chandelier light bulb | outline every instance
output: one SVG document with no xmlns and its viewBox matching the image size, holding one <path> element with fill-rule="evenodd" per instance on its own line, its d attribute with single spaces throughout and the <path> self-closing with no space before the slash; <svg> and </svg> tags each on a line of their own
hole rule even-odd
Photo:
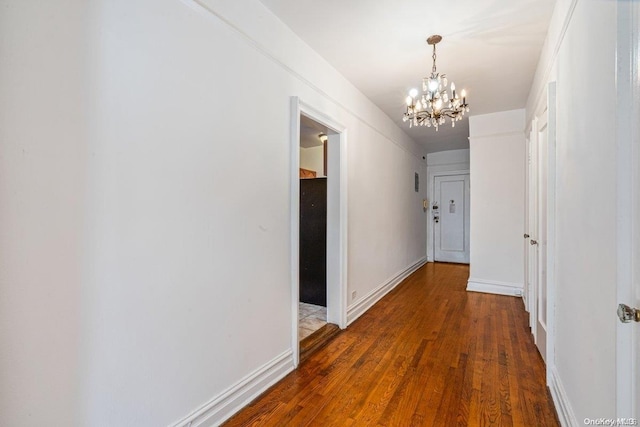
<svg viewBox="0 0 640 427">
<path fill-rule="evenodd" d="M 417 96 L 418 92 L 418 90 L 414 88 L 412 88 L 409 93 L 409 94 L 411 98 L 415 98 Z"/>
<path fill-rule="evenodd" d="M 411 96 L 407 96 L 406 101 L 407 106 L 411 106 L 413 101 L 413 100 Z"/>
<path fill-rule="evenodd" d="M 439 82 L 435 79 L 430 79 L 428 85 L 428 87 L 429 91 L 434 92 L 438 89 L 439 85 Z"/>
</svg>

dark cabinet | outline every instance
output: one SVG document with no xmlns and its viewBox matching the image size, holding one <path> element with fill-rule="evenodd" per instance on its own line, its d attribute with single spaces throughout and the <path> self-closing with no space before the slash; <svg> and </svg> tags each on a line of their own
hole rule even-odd
<svg viewBox="0 0 640 427">
<path fill-rule="evenodd" d="M 300 179 L 300 226 L 299 269 L 300 301 L 326 307 L 326 235 L 327 213 L 327 178 L 316 178 L 314 179 Z"/>
</svg>

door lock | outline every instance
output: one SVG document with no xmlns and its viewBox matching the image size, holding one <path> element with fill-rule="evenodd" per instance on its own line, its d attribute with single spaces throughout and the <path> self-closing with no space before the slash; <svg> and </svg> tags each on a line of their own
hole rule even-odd
<svg viewBox="0 0 640 427">
<path fill-rule="evenodd" d="M 537 240 L 532 239 L 531 241 L 530 239 L 530 244 L 532 245 L 536 245 L 538 244 Z"/>
<path fill-rule="evenodd" d="M 433 218 L 436 223 L 440 222 L 439 221 L 439 216 L 434 216 L 434 218 Z"/>
<path fill-rule="evenodd" d="M 524 236 L 525 240 L 526 239 L 530 237 L 530 235 L 525 233 Z"/>
<path fill-rule="evenodd" d="M 630 307 L 624 304 L 619 304 L 617 312 L 619 318 L 622 323 L 628 323 L 632 321 L 640 322 L 640 309 Z"/>
</svg>

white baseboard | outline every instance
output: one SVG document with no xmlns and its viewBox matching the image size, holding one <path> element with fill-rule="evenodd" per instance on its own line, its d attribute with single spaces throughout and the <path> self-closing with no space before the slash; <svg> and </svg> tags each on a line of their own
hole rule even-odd
<svg viewBox="0 0 640 427">
<path fill-rule="evenodd" d="M 468 291 L 513 296 L 521 297 L 523 292 L 523 286 L 518 284 L 503 282 L 491 281 L 480 279 L 469 278 L 466 290 Z"/>
<path fill-rule="evenodd" d="M 267 389 L 280 380 L 294 369 L 292 350 L 288 350 L 256 370 L 181 420 L 171 425 L 171 427 L 193 427 L 216 426 L 221 424 Z"/>
<path fill-rule="evenodd" d="M 420 260 L 399 273 L 389 280 L 381 285 L 352 305 L 347 308 L 347 325 L 349 325 L 373 306 L 377 302 L 400 283 L 407 277 L 421 267 L 426 263 L 426 257 L 420 258 Z"/>
<path fill-rule="evenodd" d="M 565 389 L 555 368 L 551 368 L 551 380 L 549 386 L 550 391 L 561 426 L 566 427 L 575 427 L 579 426 L 578 422 L 571 406 L 568 400 Z"/>
</svg>

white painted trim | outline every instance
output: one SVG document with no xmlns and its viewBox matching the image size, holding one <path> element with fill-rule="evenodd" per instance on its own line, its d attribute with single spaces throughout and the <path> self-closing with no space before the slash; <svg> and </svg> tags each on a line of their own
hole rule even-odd
<svg viewBox="0 0 640 427">
<path fill-rule="evenodd" d="M 290 182 L 290 216 L 291 234 L 290 238 L 291 286 L 291 344 L 294 366 L 298 366 L 299 358 L 298 314 L 299 288 L 299 176 L 300 156 L 299 152 L 300 130 L 300 115 L 306 116 L 336 132 L 339 139 L 339 182 L 337 187 L 339 194 L 337 213 L 339 225 L 337 232 L 331 234 L 329 229 L 335 220 L 333 209 L 329 210 L 337 202 L 332 199 L 336 187 L 328 181 L 327 194 L 327 224 L 328 228 L 327 239 L 328 253 L 337 254 L 336 258 L 327 257 L 327 320 L 343 329 L 347 327 L 347 256 L 348 232 L 347 187 L 347 128 L 320 110 L 294 96 L 291 101 Z M 333 144 L 335 135 L 329 135 L 329 142 Z M 334 159 L 331 153 L 329 161 Z M 335 168 L 335 164 L 331 164 L 330 168 Z"/>
<path fill-rule="evenodd" d="M 456 161 L 458 162 L 439 163 L 435 163 L 431 164 L 427 163 L 426 166 L 427 168 L 432 167 L 441 167 L 452 166 L 456 166 L 464 164 L 469 164 L 469 161 Z"/>
<path fill-rule="evenodd" d="M 365 120 L 353 110 L 347 107 L 343 104 L 289 66 L 274 53 L 238 26 L 207 4 L 202 0 L 178 0 L 182 3 L 209 19 L 217 20 L 225 24 L 236 33 L 258 52 L 267 58 L 304 84 L 335 105 L 347 112 L 364 125 L 388 140 L 407 153 L 419 159 L 422 159 L 422 154 L 416 154 L 408 149 L 398 141 L 388 135 Z M 363 93 L 349 82 L 363 97 L 369 99 Z M 386 114 L 376 106 L 373 107 L 386 116 Z M 346 80 L 346 78 L 340 74 Z"/>
<path fill-rule="evenodd" d="M 405 279 L 421 267 L 426 263 L 426 257 L 424 257 L 396 275 L 350 306 L 347 308 L 347 324 L 350 324 L 372 307 L 376 303 Z"/>
<path fill-rule="evenodd" d="M 291 137 L 290 144 L 290 162 L 291 166 L 290 175 L 290 217 L 289 221 L 290 225 L 290 267 L 291 273 L 290 277 L 291 287 L 291 321 L 292 325 L 291 334 L 291 345 L 294 367 L 297 367 L 299 362 L 299 338 L 298 334 L 299 330 L 298 324 L 299 320 L 299 218 L 300 200 L 299 196 L 300 190 L 299 176 L 300 158 L 300 102 L 298 97 L 291 97 L 290 133 Z"/>
<path fill-rule="evenodd" d="M 556 81 L 548 83 L 547 108 L 547 191 L 547 244 L 546 248 L 547 272 L 547 287 L 546 350 L 547 384 L 551 383 L 551 373 L 555 366 L 555 313 L 557 284 L 556 279 L 556 202 L 557 180 L 557 164 L 556 160 L 557 152 L 557 128 Z"/>
<path fill-rule="evenodd" d="M 172 424 L 171 427 L 190 427 L 219 425 L 284 377 L 294 369 L 292 352 L 287 350 L 245 377 L 182 419 Z"/>
<path fill-rule="evenodd" d="M 529 228 L 530 228 L 529 219 L 529 208 L 530 202 L 529 198 L 530 186 L 530 163 L 529 158 L 531 139 L 531 134 L 525 140 L 525 147 L 524 166 L 525 174 L 524 211 L 523 248 L 524 268 L 523 291 L 523 297 L 522 295 L 525 310 L 529 313 L 531 302 L 529 298 L 529 253 L 530 247 L 529 238 L 526 238 L 525 235 L 530 235 Z"/>
<path fill-rule="evenodd" d="M 320 110 L 298 98 L 299 113 L 304 115 L 338 133 L 339 141 L 334 140 L 335 135 L 329 135 L 329 144 L 339 143 L 339 159 L 334 158 L 335 150 L 329 150 L 328 169 L 339 170 L 337 187 L 333 185 L 334 174 L 329 173 L 327 192 L 328 199 L 327 204 L 328 211 L 327 222 L 327 250 L 329 254 L 337 254 L 334 259 L 327 255 L 327 322 L 336 324 L 343 330 L 347 325 L 347 313 L 348 243 L 348 200 L 347 196 L 348 188 L 348 157 L 348 132 L 345 126 Z M 338 202 L 337 213 L 339 226 L 337 232 L 331 234 L 330 229 L 334 221 L 332 205 Z M 295 179 L 298 186 L 295 197 L 298 198 L 298 205 L 296 214 L 299 222 L 299 171 L 295 170 Z M 339 200 L 333 200 L 334 189 L 338 191 Z M 296 290 L 298 290 L 298 275 L 295 279 Z M 299 227 L 295 236 L 298 244 Z"/>
<path fill-rule="evenodd" d="M 528 233 L 530 237 L 528 241 L 530 243 L 531 239 L 538 240 L 538 168 L 539 164 L 538 153 L 538 118 L 534 117 L 530 127 L 530 139 L 528 155 L 529 164 L 528 165 L 529 186 L 528 190 L 529 202 L 529 222 Z M 537 275 L 538 271 L 537 250 L 529 244 L 527 250 L 529 275 L 526 279 L 528 293 L 527 297 L 529 302 L 529 323 L 532 335 L 535 337 L 537 333 Z"/>
<path fill-rule="evenodd" d="M 482 139 L 493 139 L 501 137 L 516 136 L 520 136 L 525 135 L 523 131 L 520 130 L 518 131 L 502 132 L 490 134 L 482 135 L 475 135 L 472 137 L 468 137 L 469 141 L 473 140 Z"/>
<path fill-rule="evenodd" d="M 571 4 L 569 6 L 564 18 L 562 27 L 559 33 L 552 53 L 549 57 L 545 69 L 540 76 L 534 76 L 534 80 L 531 91 L 532 93 L 535 89 L 535 85 L 540 85 L 533 103 L 530 105 L 537 106 L 542 103 L 542 99 L 546 94 L 547 84 L 558 54 L 560 50 L 565 36 L 568 29 L 578 2 L 578 0 L 571 0 Z M 530 124 L 535 116 L 537 115 L 534 108 L 525 119 L 525 123 Z M 560 2 L 556 2 L 556 8 L 560 6 Z M 528 132 L 531 128 L 527 127 L 524 132 Z M 547 40 L 543 49 L 544 49 L 549 41 Z M 530 104 L 527 101 L 527 108 Z M 525 111 L 529 111 L 528 107 Z"/>
<path fill-rule="evenodd" d="M 519 284 L 473 278 L 469 278 L 466 290 L 470 292 L 477 292 L 501 295 L 522 297 L 523 285 Z"/>
<path fill-rule="evenodd" d="M 567 396 L 565 389 L 557 371 L 554 366 L 551 370 L 550 380 L 548 385 L 556 410 L 561 426 L 566 427 L 578 427 L 579 425 L 577 419 Z"/>
</svg>

